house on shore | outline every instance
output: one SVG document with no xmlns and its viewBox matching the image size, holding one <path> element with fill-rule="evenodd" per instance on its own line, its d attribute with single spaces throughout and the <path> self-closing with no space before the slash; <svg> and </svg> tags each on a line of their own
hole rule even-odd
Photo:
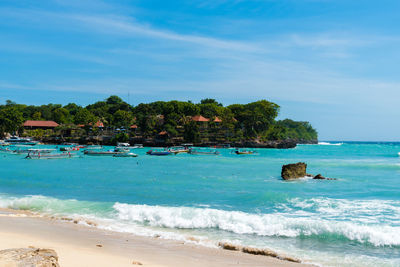
<svg viewBox="0 0 400 267">
<path fill-rule="evenodd" d="M 43 121 L 27 120 L 23 125 L 24 129 L 28 130 L 41 129 L 45 130 L 49 129 L 53 129 L 59 126 L 59 124 L 53 121 Z"/>
</svg>

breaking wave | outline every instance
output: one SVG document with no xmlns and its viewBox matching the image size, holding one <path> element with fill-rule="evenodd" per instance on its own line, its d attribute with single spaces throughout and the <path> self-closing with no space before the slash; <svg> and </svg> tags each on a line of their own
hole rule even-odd
<svg viewBox="0 0 400 267">
<path fill-rule="evenodd" d="M 120 203 L 107 203 L 70 200 L 63 200 L 42 196 L 13 197 L 0 195 L 0 207 L 5 208 L 29 210 L 49 214 L 84 218 L 97 221 L 99 228 L 144 235 L 154 235 L 154 229 L 162 230 L 166 235 L 169 230 L 190 229 L 212 229 L 221 230 L 241 235 L 255 235 L 269 237 L 302 238 L 310 238 L 329 241 L 334 240 L 350 240 L 373 246 L 400 246 L 400 203 L 395 201 L 373 200 L 357 200 L 353 201 L 322 198 L 302 200 L 298 199 L 290 199 L 284 204 L 280 204 L 276 207 L 277 212 L 264 214 L 260 213 L 248 213 L 240 211 L 229 211 L 210 208 L 186 207 L 175 207 L 140 205 Z"/>
</svg>

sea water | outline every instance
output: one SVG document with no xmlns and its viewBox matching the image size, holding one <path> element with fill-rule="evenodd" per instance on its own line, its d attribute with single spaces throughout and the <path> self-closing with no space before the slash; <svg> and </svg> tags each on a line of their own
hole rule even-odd
<svg viewBox="0 0 400 267">
<path fill-rule="evenodd" d="M 32 160 L 24 159 L 24 155 L 0 154 L 0 207 L 29 210 L 45 214 L 95 221 L 99 228 L 139 235 L 176 239 L 208 246 L 216 246 L 220 240 L 247 246 L 271 249 L 321 266 L 400 266 L 400 156 L 400 143 L 376 143 L 322 142 L 317 145 L 300 145 L 293 149 L 256 149 L 257 153 L 253 155 L 235 155 L 232 149 L 219 149 L 220 155 L 196 155 L 182 154 L 158 157 L 146 155 L 147 149 L 134 149 L 139 158 L 118 158 L 107 156 L 85 156 L 80 152 L 70 159 Z M 338 180 L 323 180 L 301 179 L 297 181 L 283 181 L 280 177 L 281 165 L 300 161 L 308 163 L 308 172 L 334 178 Z"/>
</svg>

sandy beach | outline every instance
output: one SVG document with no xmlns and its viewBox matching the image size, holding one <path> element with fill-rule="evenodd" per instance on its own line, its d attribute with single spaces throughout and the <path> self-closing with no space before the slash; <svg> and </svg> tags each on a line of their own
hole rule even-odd
<svg viewBox="0 0 400 267">
<path fill-rule="evenodd" d="M 305 265 L 286 261 L 264 256 L 251 255 L 240 252 L 211 248 L 174 241 L 155 238 L 143 237 L 100 230 L 93 227 L 89 227 L 59 220 L 33 216 L 28 213 L 7 210 L 3 210 L 0 217 L 0 250 L 11 248 L 20 248 L 32 246 L 40 248 L 48 248 L 53 249 L 58 253 L 60 266 L 133 266 L 137 265 L 150 266 L 256 266 L 305 266 Z"/>
</svg>

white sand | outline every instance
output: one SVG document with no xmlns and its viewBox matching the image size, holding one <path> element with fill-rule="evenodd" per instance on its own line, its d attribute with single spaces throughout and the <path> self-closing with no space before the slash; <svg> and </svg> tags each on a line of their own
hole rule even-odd
<svg viewBox="0 0 400 267">
<path fill-rule="evenodd" d="M 98 267 L 139 266 L 132 262 L 138 262 L 146 266 L 191 266 L 195 267 L 216 266 L 305 266 L 302 264 L 294 263 L 264 256 L 257 256 L 239 252 L 216 249 L 155 238 L 150 238 L 99 230 L 93 227 L 87 227 L 68 222 L 28 216 L 21 215 L 1 214 L 0 219 L 0 249 L 19 248 L 30 246 L 53 249 L 58 253 L 60 266 L 65 267 L 84 267 L 94 266 Z"/>
</svg>

